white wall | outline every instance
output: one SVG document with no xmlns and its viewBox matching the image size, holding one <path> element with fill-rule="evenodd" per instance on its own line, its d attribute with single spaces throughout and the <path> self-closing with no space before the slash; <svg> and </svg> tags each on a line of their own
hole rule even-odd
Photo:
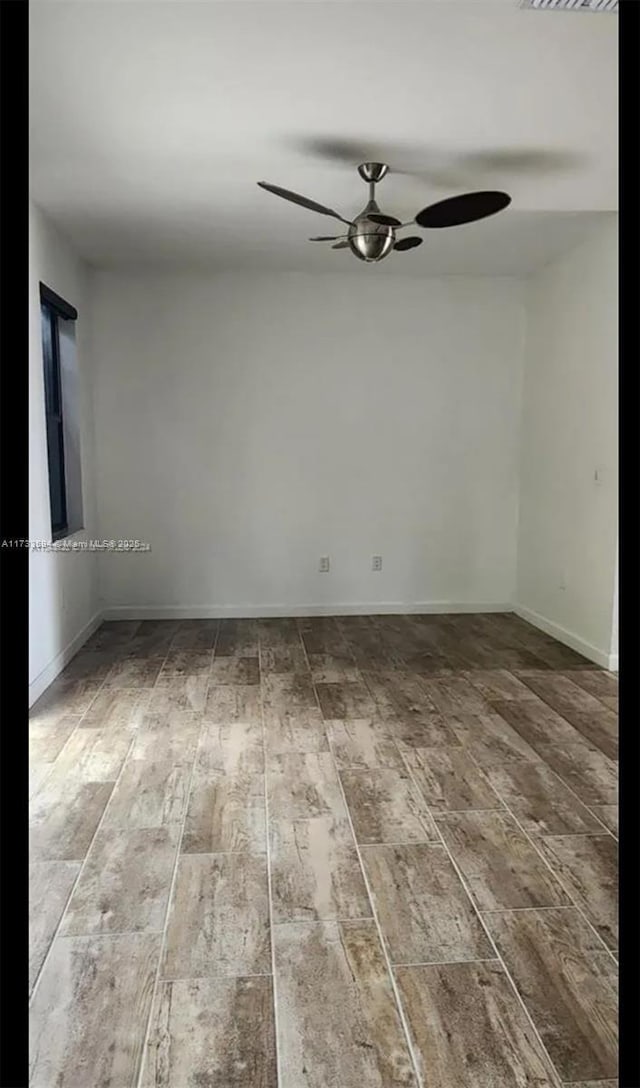
<svg viewBox="0 0 640 1088">
<path fill-rule="evenodd" d="M 41 281 L 77 308 L 77 354 L 80 384 L 79 388 L 84 521 L 85 530 L 68 539 L 80 540 L 96 536 L 94 485 L 94 440 L 88 368 L 89 339 L 88 328 L 88 271 L 40 211 L 32 205 L 30 211 L 30 347 L 29 370 L 29 534 L 32 541 L 50 541 L 51 537 L 39 289 Z M 34 701 L 90 632 L 98 610 L 97 589 L 97 568 L 95 554 L 58 554 L 31 551 L 29 559 L 29 663 L 30 703 Z"/>
<path fill-rule="evenodd" d="M 618 609 L 619 605 L 618 590 L 619 592 L 619 559 L 618 554 L 616 554 L 615 575 L 613 599 L 612 631 L 611 635 L 610 654 L 610 667 L 617 669 L 618 659 L 618 623 L 619 613 Z"/>
<path fill-rule="evenodd" d="M 34 698 L 86 636 L 103 606 L 109 614 L 185 614 L 496 607 L 515 603 L 521 614 L 611 668 L 617 655 L 617 338 L 617 217 L 595 229 L 585 242 L 526 283 L 508 278 L 381 279 L 369 268 L 338 276 L 244 274 L 157 276 L 88 271 L 35 207 L 31 227 L 31 538 L 50 538 L 38 284 L 41 279 L 78 308 L 84 537 L 137 538 L 152 545 L 149 554 L 56 555 L 31 553 L 30 690 Z M 318 557 L 330 553 L 331 573 L 318 574 Z M 369 569 L 373 553 L 384 556 L 380 575 Z M 94 475 L 91 391 L 95 416 L 97 455 Z"/>
<path fill-rule="evenodd" d="M 515 591 L 517 496 L 517 440 L 523 355 L 522 284 L 515 279 L 377 279 L 375 267 L 344 275 L 239 275 L 156 277 L 96 273 L 93 285 L 94 386 L 100 537 L 140 539 L 152 545 L 150 554 L 99 556 L 101 594 L 107 607 L 197 611 L 281 612 L 319 608 L 488 607 L 510 603 Z M 331 555 L 331 573 L 317 573 L 319 555 Z M 371 573 L 372 554 L 383 555 L 383 572 Z"/>
<path fill-rule="evenodd" d="M 618 665 L 609 655 L 617 654 L 617 330 L 617 216 L 598 226 L 581 245 L 536 275 L 527 285 L 527 329 L 521 453 L 517 602 L 526 618 L 543 617 L 551 633 L 564 638 L 605 665 Z"/>
</svg>

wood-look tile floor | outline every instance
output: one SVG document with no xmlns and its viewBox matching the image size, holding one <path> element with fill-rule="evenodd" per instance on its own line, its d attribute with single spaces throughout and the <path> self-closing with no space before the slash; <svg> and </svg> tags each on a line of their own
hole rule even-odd
<svg viewBox="0 0 640 1088">
<path fill-rule="evenodd" d="M 31 1084 L 36 1088 L 588 1088 L 614 1088 L 616 1081 L 616 829 L 617 679 L 511 614 L 104 623 L 32 709 L 31 718 Z"/>
</svg>

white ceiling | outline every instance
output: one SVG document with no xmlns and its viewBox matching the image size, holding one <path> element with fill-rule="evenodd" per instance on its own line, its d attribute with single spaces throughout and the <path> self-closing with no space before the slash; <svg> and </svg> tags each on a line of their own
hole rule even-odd
<svg viewBox="0 0 640 1088">
<path fill-rule="evenodd" d="M 324 160 L 305 148 L 305 139 L 360 140 L 371 157 L 383 157 L 402 172 L 391 173 L 377 192 L 382 208 L 406 220 L 430 202 L 470 189 L 503 188 L 513 196 L 511 208 L 490 220 L 445 231 L 424 232 L 426 245 L 407 254 L 395 254 L 376 270 L 395 274 L 518 273 L 537 267 L 580 240 L 595 218 L 617 207 L 617 17 L 609 15 L 521 10 L 516 0 L 183 0 L 31 0 L 31 193 L 87 259 L 96 264 L 177 268 L 269 267 L 326 271 L 355 258 L 306 241 L 310 235 L 340 233 L 340 223 L 265 194 L 254 182 L 264 180 L 298 191 L 345 214 L 360 211 L 367 189 L 349 165 Z M 502 151 L 500 168 L 460 161 L 460 153 Z M 543 168 L 531 164 L 531 152 L 543 153 Z"/>
</svg>

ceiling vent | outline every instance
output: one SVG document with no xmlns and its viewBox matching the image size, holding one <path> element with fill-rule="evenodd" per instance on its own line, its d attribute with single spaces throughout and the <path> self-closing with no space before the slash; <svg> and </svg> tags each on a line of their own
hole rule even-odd
<svg viewBox="0 0 640 1088">
<path fill-rule="evenodd" d="M 619 0 L 519 0 L 522 8 L 545 10 L 583 11 L 618 14 Z"/>
</svg>

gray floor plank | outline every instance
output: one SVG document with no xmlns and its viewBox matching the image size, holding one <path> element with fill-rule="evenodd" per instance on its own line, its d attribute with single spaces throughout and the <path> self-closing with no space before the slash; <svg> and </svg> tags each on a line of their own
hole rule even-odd
<svg viewBox="0 0 640 1088">
<path fill-rule="evenodd" d="M 179 859 L 173 898 L 168 921 L 162 977 L 168 979 L 270 974 L 271 967 L 266 859 L 246 854 L 182 854 Z"/>
<path fill-rule="evenodd" d="M 581 907 L 608 947 L 614 951 L 618 944 L 618 919 L 617 902 L 618 880 L 618 847 L 613 838 L 606 834 L 589 835 L 569 835 L 547 838 L 540 844 L 540 848 L 553 870 L 558 873 L 577 905 Z"/>
<path fill-rule="evenodd" d="M 95 935 L 113 932 L 162 932 L 179 840 L 179 830 L 176 826 L 148 829 L 117 829 L 103 826 L 96 835 L 77 884 L 69 902 L 60 929 L 61 935 Z"/>
<path fill-rule="evenodd" d="M 515 1085 L 534 1085 L 538 1088 L 559 1088 L 559 1082 L 500 964 L 496 963 L 472 963 L 395 968 L 395 973 L 425 1085 L 434 1088 L 510 1088 Z"/>
<path fill-rule="evenodd" d="M 67 937 L 56 940 L 35 995 L 31 1013 L 30 1046 L 31 1088 L 85 1088 L 98 1085 L 102 1088 L 135 1088 L 144 1042 L 160 945 L 160 936 L 153 934 L 127 934 L 117 936 Z"/>
<path fill-rule="evenodd" d="M 464 749 L 417 748 L 403 751 L 404 760 L 429 808 L 434 812 L 502 808 L 501 802 L 492 788 L 486 774 Z"/>
<path fill-rule="evenodd" d="M 495 958 L 495 953 L 464 888 L 444 848 L 438 844 L 414 844 L 399 846 L 376 845 L 362 847 L 363 861 L 375 903 L 376 913 L 388 946 L 391 962 L 395 964 L 411 964 L 486 959 Z"/>
<path fill-rule="evenodd" d="M 498 811 L 485 811 L 437 815 L 438 827 L 480 910 L 510 909 L 540 906 L 561 906 L 570 904 L 569 898 L 510 814 Z"/>
<path fill-rule="evenodd" d="M 79 862 L 36 862 L 29 866 L 29 987 L 31 992 L 56 931 L 81 866 Z"/>
<path fill-rule="evenodd" d="M 161 983 L 157 992 L 146 1053 L 141 1088 L 212 1088 L 277 1088 L 275 1041 L 272 987 L 270 978 L 245 978 L 181 980 Z"/>
<path fill-rule="evenodd" d="M 274 934 L 278 1000 L 278 1044 L 281 1071 L 280 1088 L 327 1088 L 335 1085 L 345 1088 L 417 1088 L 374 922 L 355 922 L 295 923 L 276 926 Z"/>
<path fill-rule="evenodd" d="M 317 816 L 301 820 L 273 820 L 270 833 L 271 845 L 270 853 L 274 922 L 363 918 L 371 916 L 371 909 L 354 841 L 347 820 L 336 821 L 332 816 Z"/>
<path fill-rule="evenodd" d="M 356 838 L 359 843 L 399 843 L 436 841 L 438 837 L 437 829 L 422 796 L 407 773 L 389 768 L 359 771 L 346 770 L 339 772 L 352 821 Z"/>
<path fill-rule="evenodd" d="M 265 782 L 263 774 L 249 773 L 215 774 L 197 766 L 193 777 L 181 849 L 185 853 L 220 853 L 233 852 L 264 853 L 266 849 L 265 808 Z"/>
<path fill-rule="evenodd" d="M 487 772 L 489 780 L 498 794 L 526 831 L 538 835 L 553 835 L 595 833 L 601 830 L 593 816 L 568 787 L 542 762 L 514 764 L 498 767 Z"/>
<path fill-rule="evenodd" d="M 561 1077 L 565 1080 L 611 1078 L 617 1074 L 616 982 L 615 965 L 594 934 L 575 909 L 565 911 L 531 911 L 491 914 L 485 916 L 488 927 Z"/>
</svg>

